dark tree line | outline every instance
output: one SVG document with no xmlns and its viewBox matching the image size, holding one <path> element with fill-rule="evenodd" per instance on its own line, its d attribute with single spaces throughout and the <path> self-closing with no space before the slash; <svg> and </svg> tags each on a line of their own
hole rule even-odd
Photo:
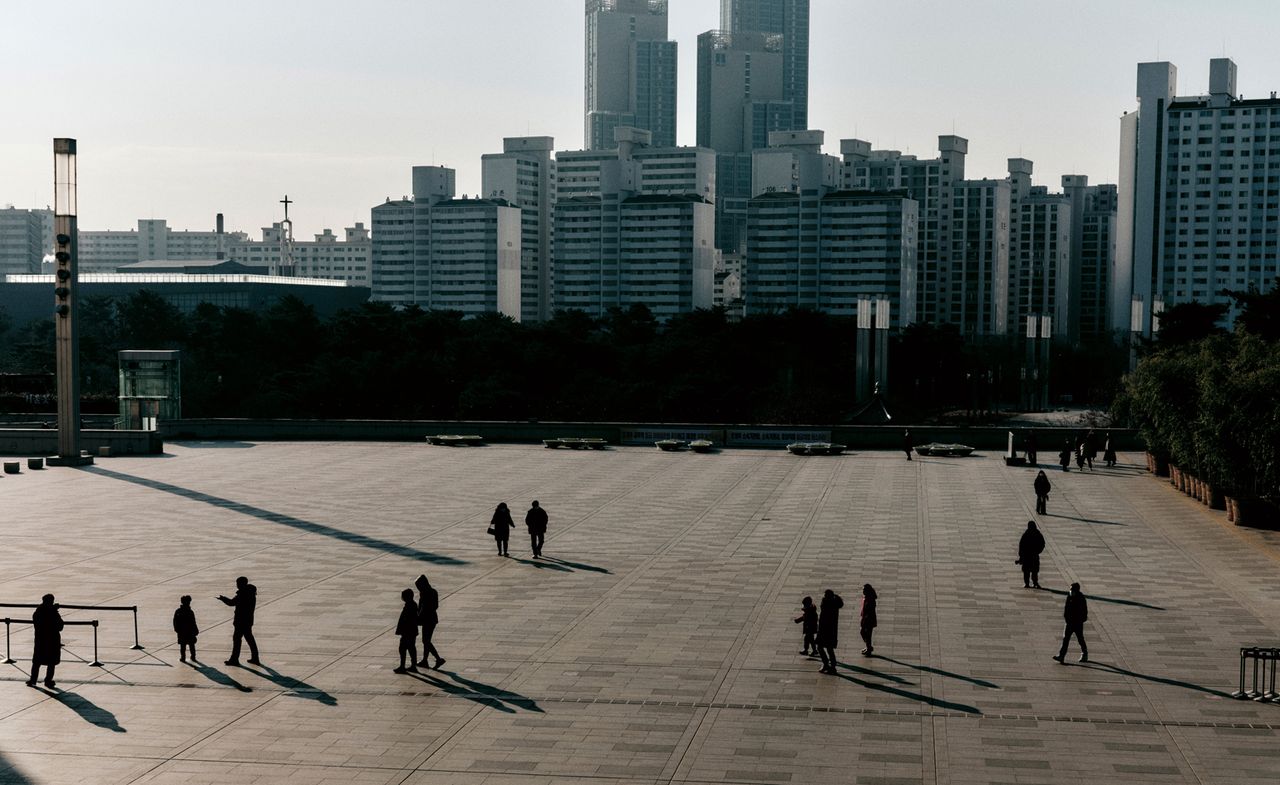
<svg viewBox="0 0 1280 785">
<path fill-rule="evenodd" d="M 466 319 L 459 314 L 369 303 L 324 320 L 300 300 L 287 298 L 261 313 L 204 305 L 185 315 L 154 293 L 144 291 L 120 300 L 87 298 L 80 306 L 83 389 L 86 397 L 108 400 L 116 395 L 118 349 L 181 349 L 183 409 L 187 417 L 487 419 L 689 422 L 839 423 L 858 407 L 854 397 L 856 329 L 853 320 L 798 310 L 731 320 L 720 310 L 696 311 L 660 324 L 642 305 L 613 311 L 598 320 L 580 312 L 559 312 L 546 323 L 523 325 L 496 314 Z M 892 339 L 889 399 L 897 415 L 911 422 L 946 410 L 986 410 L 1017 399 L 1022 347 L 1018 338 L 973 342 L 949 326 L 913 325 Z M 7 372 L 37 373 L 53 369 L 53 321 L 14 327 L 0 318 L 0 357 Z M 1107 400 L 1120 371 L 1100 373 L 1097 350 L 1058 349 L 1055 388 L 1080 400 Z"/>
</svg>

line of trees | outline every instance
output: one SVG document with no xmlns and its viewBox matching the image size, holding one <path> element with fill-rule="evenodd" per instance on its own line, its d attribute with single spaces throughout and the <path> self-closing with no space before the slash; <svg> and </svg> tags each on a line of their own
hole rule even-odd
<svg viewBox="0 0 1280 785">
<path fill-rule="evenodd" d="M 120 299 L 86 298 L 79 306 L 83 392 L 109 406 L 117 391 L 118 349 L 181 349 L 184 416 L 201 417 L 504 419 L 797 423 L 839 423 L 858 408 L 854 396 L 856 325 L 851 319 L 798 310 L 731 320 L 720 310 L 696 311 L 660 324 L 642 305 L 613 311 L 600 319 L 568 310 L 541 324 L 519 324 L 497 314 L 465 319 L 456 313 L 393 308 L 375 302 L 322 319 L 303 302 L 289 297 L 261 313 L 204 305 L 185 315 L 151 291 Z M 971 341 L 950 326 L 911 325 L 891 344 L 889 402 L 898 419 L 917 422 L 950 410 L 984 412 L 1018 400 L 1021 339 Z M 1109 345 L 1057 351 L 1053 389 L 1081 400 L 1108 402 L 1118 384 L 1124 358 Z M 53 321 L 44 319 L 18 328 L 0 321 L 0 360 L 7 372 L 39 373 L 53 370 Z"/>
</svg>

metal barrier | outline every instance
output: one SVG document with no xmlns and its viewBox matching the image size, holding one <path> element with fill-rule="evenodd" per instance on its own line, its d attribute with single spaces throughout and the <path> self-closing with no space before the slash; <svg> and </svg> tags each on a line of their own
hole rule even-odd
<svg viewBox="0 0 1280 785">
<path fill-rule="evenodd" d="M 141 650 L 145 648 L 139 643 L 138 626 L 138 606 L 116 606 L 82 605 L 59 603 L 56 606 L 60 609 L 73 610 L 89 610 L 113 612 L 118 611 L 122 612 L 127 611 L 133 613 L 133 625 L 135 636 L 135 643 L 131 648 L 135 650 Z M 36 604 L 8 603 L 0 603 L 0 608 L 23 608 L 34 609 L 40 606 Z"/>
<path fill-rule="evenodd" d="M 94 653 L 93 660 L 90 664 L 91 667 L 103 667 L 103 663 L 99 660 L 98 651 L 98 637 L 97 632 L 99 624 L 99 620 L 87 620 L 83 621 L 63 621 L 64 626 L 93 626 L 93 643 Z M 10 644 L 10 624 L 34 624 L 34 620 L 4 618 L 5 632 L 6 654 L 4 664 L 13 664 L 17 662 L 11 655 Z"/>
<path fill-rule="evenodd" d="M 1280 648 L 1242 647 L 1240 651 L 1240 666 L 1239 689 L 1231 694 L 1234 699 L 1249 699 L 1262 702 L 1270 702 L 1280 700 L 1280 694 L 1277 693 L 1277 661 L 1280 661 Z M 1246 663 L 1252 663 L 1252 676 L 1251 689 L 1246 690 Z M 1268 676 L 1270 680 L 1270 689 L 1268 689 Z M 1268 662 L 1270 666 L 1268 673 Z"/>
</svg>

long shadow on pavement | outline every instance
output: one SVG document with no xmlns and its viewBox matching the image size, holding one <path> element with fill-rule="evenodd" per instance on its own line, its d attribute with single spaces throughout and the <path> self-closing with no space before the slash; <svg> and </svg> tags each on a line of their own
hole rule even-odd
<svg viewBox="0 0 1280 785">
<path fill-rule="evenodd" d="M 849 663 L 837 661 L 837 665 L 841 668 L 855 672 L 864 675 L 871 676 L 904 685 L 913 685 L 910 681 L 901 677 L 891 674 L 881 672 L 871 669 Z"/>
<path fill-rule="evenodd" d="M 1060 519 L 1073 520 L 1093 524 L 1120 526 L 1127 526 L 1127 524 L 1117 522 L 1098 519 L 1094 519 L 1071 516 L 1054 513 L 1046 513 L 1044 517 L 1062 518 Z"/>
<path fill-rule="evenodd" d="M 238 681 L 229 675 L 217 669 L 203 663 L 197 661 L 193 661 L 188 663 L 195 671 L 211 681 L 222 686 L 232 687 L 242 692 L 252 692 L 252 688 Z"/>
<path fill-rule="evenodd" d="M 353 544 L 433 564 L 453 566 L 464 565 L 468 563 L 455 558 L 422 551 L 409 547 L 277 513 L 179 486 L 93 466 L 87 466 L 79 469 L 86 472 L 127 482 L 190 499 L 270 522 L 315 534 L 329 537 Z"/>
<path fill-rule="evenodd" d="M 285 695 L 289 695 L 315 701 L 327 706 L 335 706 L 339 703 L 335 697 L 323 690 L 294 677 L 287 676 L 265 665 L 259 665 L 255 668 L 247 665 L 241 665 L 247 670 L 272 682 L 287 691 Z"/>
<path fill-rule="evenodd" d="M 7 785 L 35 785 L 32 780 L 28 779 L 17 767 L 14 763 L 7 761 L 4 756 L 0 753 L 0 783 Z"/>
<path fill-rule="evenodd" d="M 1101 602 L 1142 608 L 1151 610 L 1162 611 L 1166 610 L 1165 608 L 1133 600 L 1128 600 L 1106 597 L 1090 594 L 1085 594 L 1086 598 L 1091 601 L 1095 600 Z M 1062 590 L 1047 588 L 1042 588 L 1041 591 L 1045 591 L 1049 593 L 1061 596 L 1067 596 L 1070 592 Z"/>
<path fill-rule="evenodd" d="M 451 671 L 438 671 L 449 677 L 449 681 L 424 671 L 407 674 L 416 679 L 439 689 L 447 694 L 463 698 L 505 713 L 516 713 L 518 709 L 539 713 L 544 713 L 535 700 L 516 693 L 464 678 Z"/>
<path fill-rule="evenodd" d="M 570 568 L 572 570 L 594 572 L 604 574 L 612 574 L 611 571 L 605 568 L 587 564 L 570 561 L 554 557 L 543 556 L 541 559 Z"/>
<path fill-rule="evenodd" d="M 938 708 L 971 714 L 980 715 L 983 714 L 977 707 L 951 702 L 887 685 L 870 682 L 838 672 L 834 674 L 839 678 L 859 685 L 866 688 L 894 695 L 916 701 Z"/>
<path fill-rule="evenodd" d="M 118 733 L 126 733 L 126 729 L 120 726 L 115 715 L 108 710 L 99 706 L 83 696 L 76 693 L 55 689 L 40 688 L 40 691 L 50 696 L 56 701 L 71 709 L 84 720 L 96 726 Z"/>
<path fill-rule="evenodd" d="M 1202 686 L 1194 683 L 1136 672 L 1107 663 L 1090 660 L 1089 662 L 1075 663 L 1074 666 L 1087 668 L 1114 673 L 1139 679 L 1201 692 L 1218 697 L 1227 698 L 1232 696 L 1228 693 Z"/>
<path fill-rule="evenodd" d="M 930 666 L 906 662 L 893 658 L 873 653 L 871 657 L 880 659 L 923 672 L 959 680 L 990 689 L 1000 689 L 1000 685 L 977 678 L 954 673 Z"/>
</svg>

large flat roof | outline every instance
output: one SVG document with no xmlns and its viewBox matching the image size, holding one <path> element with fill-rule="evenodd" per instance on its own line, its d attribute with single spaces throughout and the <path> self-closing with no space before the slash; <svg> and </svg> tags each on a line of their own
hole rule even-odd
<svg viewBox="0 0 1280 785">
<path fill-rule="evenodd" d="M 49 591 L 61 602 L 138 606 L 142 651 L 134 651 L 130 613 L 65 611 L 68 620 L 99 619 L 101 669 L 92 667 L 91 629 L 68 626 L 57 692 L 25 687 L 30 629 L 12 627 L 13 664 L 0 671 L 0 781 L 20 783 L 409 783 L 413 785 L 637 785 L 641 783 L 1259 783 L 1280 780 L 1280 707 L 1232 699 L 1240 645 L 1280 644 L 1279 533 L 1242 530 L 1148 474 L 1130 454 L 1113 470 L 1053 472 L 1040 591 L 1022 588 L 1016 543 L 1033 511 L 1032 469 L 1006 467 L 997 455 L 906 461 L 899 451 L 802 458 L 782 452 L 667 453 L 644 447 L 573 453 L 530 446 L 434 447 L 424 444 L 171 443 L 165 457 L 100 459 L 94 467 L 4 474 L 0 602 L 36 602 Z M 395 676 L 399 595 L 424 572 L 441 597 L 436 643 L 447 661 L 442 670 Z M 838 676 L 820 675 L 817 662 L 800 656 L 799 600 L 831 588 L 844 597 Z M 226 667 L 233 610 L 217 601 L 243 574 L 258 587 L 256 634 L 264 667 Z M 1064 590 L 1076 580 L 1088 595 L 1090 663 L 1057 665 Z M 170 618 L 182 594 L 191 594 L 200 630 L 197 666 L 180 663 Z M 875 658 L 859 655 L 859 594 L 867 582 L 880 596 Z M 521 516 L 535 498 L 550 512 L 546 560 L 531 560 Z M 484 532 L 496 504 L 504 500 L 518 521 L 507 559 Z"/>
</svg>

